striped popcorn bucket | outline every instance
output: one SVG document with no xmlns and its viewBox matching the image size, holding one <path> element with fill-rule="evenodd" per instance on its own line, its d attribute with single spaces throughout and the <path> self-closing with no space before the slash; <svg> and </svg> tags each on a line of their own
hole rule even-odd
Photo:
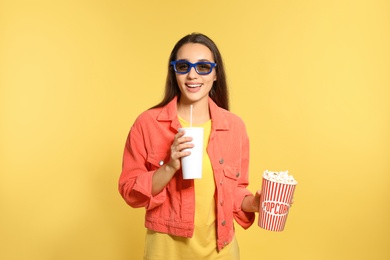
<svg viewBox="0 0 390 260">
<path fill-rule="evenodd" d="M 264 178 L 263 177 L 262 184 L 262 189 L 260 201 L 258 225 L 262 228 L 266 230 L 273 231 L 283 231 L 291 204 L 296 184 L 286 184 L 270 181 Z"/>
</svg>

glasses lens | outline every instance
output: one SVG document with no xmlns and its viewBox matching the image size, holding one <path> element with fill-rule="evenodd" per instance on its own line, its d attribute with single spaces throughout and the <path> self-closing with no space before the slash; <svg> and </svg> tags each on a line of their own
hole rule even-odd
<svg viewBox="0 0 390 260">
<path fill-rule="evenodd" d="M 181 61 L 176 63 L 176 68 L 177 72 L 182 73 L 186 73 L 188 72 L 190 68 L 190 64 L 188 62 L 184 61 Z"/>
<path fill-rule="evenodd" d="M 206 63 L 199 63 L 196 65 L 196 69 L 199 74 L 206 74 L 210 73 L 212 68 L 211 65 L 212 64 Z"/>
</svg>

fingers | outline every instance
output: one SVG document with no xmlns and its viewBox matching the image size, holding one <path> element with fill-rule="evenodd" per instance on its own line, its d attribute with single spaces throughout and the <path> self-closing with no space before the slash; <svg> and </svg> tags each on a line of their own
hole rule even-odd
<svg viewBox="0 0 390 260">
<path fill-rule="evenodd" d="M 176 134 L 173 142 L 171 146 L 171 158 L 169 164 L 177 171 L 180 167 L 180 158 L 190 155 L 191 152 L 188 150 L 186 150 L 194 147 L 194 144 L 190 143 L 192 141 L 192 137 L 186 137 L 184 136 L 185 132 L 184 131 Z"/>
<path fill-rule="evenodd" d="M 189 143 L 193 140 L 192 137 L 186 137 L 184 136 L 185 132 L 184 131 L 177 134 L 176 135 L 174 141 L 172 144 L 171 149 L 171 153 L 176 153 L 178 158 L 185 156 L 190 154 L 190 151 L 182 151 L 186 149 L 193 148 L 195 144 Z"/>
</svg>

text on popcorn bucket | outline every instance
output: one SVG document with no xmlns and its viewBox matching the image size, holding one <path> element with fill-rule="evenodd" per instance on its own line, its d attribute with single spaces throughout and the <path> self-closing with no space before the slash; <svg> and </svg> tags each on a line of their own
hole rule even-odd
<svg viewBox="0 0 390 260">
<path fill-rule="evenodd" d="M 264 201 L 262 204 L 262 209 L 266 212 L 272 215 L 279 216 L 284 216 L 284 215 L 288 214 L 289 209 L 290 207 L 290 205 L 286 203 L 274 201 Z"/>
</svg>

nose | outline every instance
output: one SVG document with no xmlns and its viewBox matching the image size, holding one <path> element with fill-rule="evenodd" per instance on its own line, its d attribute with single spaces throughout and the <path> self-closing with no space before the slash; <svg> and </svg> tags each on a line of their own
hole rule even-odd
<svg viewBox="0 0 390 260">
<path fill-rule="evenodd" d="M 192 67 L 189 72 L 188 71 L 187 77 L 192 79 L 197 78 L 198 74 L 195 69 L 195 67 Z"/>
</svg>

